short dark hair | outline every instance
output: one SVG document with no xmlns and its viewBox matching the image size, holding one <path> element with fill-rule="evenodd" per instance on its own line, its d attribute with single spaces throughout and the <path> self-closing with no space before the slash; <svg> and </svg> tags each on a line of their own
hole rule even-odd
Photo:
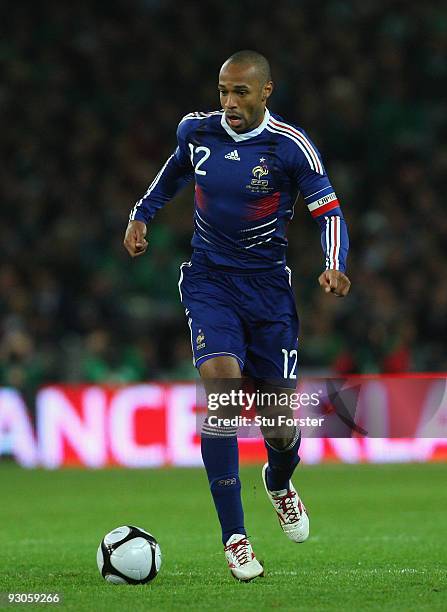
<svg viewBox="0 0 447 612">
<path fill-rule="evenodd" d="M 264 83 L 272 80 L 270 65 L 266 57 L 256 51 L 250 50 L 242 50 L 233 54 L 227 59 L 225 63 L 246 64 L 255 66 L 260 76 L 260 78 Z"/>
</svg>

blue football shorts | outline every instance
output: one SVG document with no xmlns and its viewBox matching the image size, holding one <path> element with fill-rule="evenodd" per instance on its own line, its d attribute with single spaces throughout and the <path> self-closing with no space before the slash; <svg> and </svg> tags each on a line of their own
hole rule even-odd
<svg viewBox="0 0 447 612">
<path fill-rule="evenodd" d="M 274 271 L 244 274 L 229 273 L 188 262 L 181 265 L 179 285 L 180 298 L 185 310 L 190 331 L 194 365 L 198 368 L 207 360 L 214 357 L 228 355 L 236 358 L 243 373 L 255 379 L 295 389 L 297 376 L 298 338 L 299 323 L 291 281 L 291 272 L 287 267 Z"/>
</svg>

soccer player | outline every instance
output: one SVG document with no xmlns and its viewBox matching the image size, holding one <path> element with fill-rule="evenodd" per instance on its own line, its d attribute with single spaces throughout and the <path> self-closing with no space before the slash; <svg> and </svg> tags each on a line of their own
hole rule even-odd
<svg viewBox="0 0 447 612">
<path fill-rule="evenodd" d="M 280 389 L 296 387 L 298 320 L 289 270 L 286 265 L 287 227 L 293 215 L 295 201 L 300 194 L 320 229 L 325 261 L 324 270 L 318 280 L 324 291 L 342 297 L 348 293 L 351 283 L 344 273 L 348 248 L 348 234 L 339 203 L 325 171 L 319 152 L 304 131 L 267 109 L 266 104 L 273 90 L 269 64 L 265 57 L 254 51 L 239 51 L 226 60 L 220 71 L 218 86 L 222 111 L 188 113 L 179 123 L 177 131 L 178 145 L 131 212 L 123 244 L 132 257 L 143 255 L 147 248 L 146 231 L 156 212 L 194 177 L 195 184 L 193 251 L 191 261 L 181 265 L 179 288 L 190 331 L 194 364 L 205 382 L 240 379 L 243 373 L 262 384 Z M 236 579 L 247 581 L 263 574 L 263 568 L 256 558 L 245 531 L 238 463 L 237 428 L 210 425 L 207 418 L 201 431 L 201 450 L 221 528 L 225 554 L 231 572 Z M 304 542 L 310 532 L 307 511 L 290 479 L 299 461 L 300 432 L 291 428 L 283 435 L 263 430 L 267 459 L 262 471 L 262 479 L 268 496 L 278 516 L 281 529 L 294 542 Z"/>
</svg>

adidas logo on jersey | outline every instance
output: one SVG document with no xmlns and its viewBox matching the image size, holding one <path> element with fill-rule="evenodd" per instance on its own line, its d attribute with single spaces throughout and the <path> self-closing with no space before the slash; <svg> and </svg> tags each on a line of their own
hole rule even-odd
<svg viewBox="0 0 447 612">
<path fill-rule="evenodd" d="M 225 158 L 228 159 L 238 161 L 240 161 L 240 158 L 237 150 L 236 149 L 231 152 L 225 155 Z"/>
</svg>

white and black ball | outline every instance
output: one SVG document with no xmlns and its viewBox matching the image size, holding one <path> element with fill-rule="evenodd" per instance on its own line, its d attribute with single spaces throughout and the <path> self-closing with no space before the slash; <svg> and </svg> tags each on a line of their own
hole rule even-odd
<svg viewBox="0 0 447 612">
<path fill-rule="evenodd" d="M 159 544 L 153 536 L 143 529 L 133 526 L 121 526 L 106 534 L 100 544 L 97 553 L 97 563 L 99 571 L 105 580 L 114 584 L 145 584 L 154 579 L 160 570 L 161 562 L 161 552 Z"/>
</svg>

